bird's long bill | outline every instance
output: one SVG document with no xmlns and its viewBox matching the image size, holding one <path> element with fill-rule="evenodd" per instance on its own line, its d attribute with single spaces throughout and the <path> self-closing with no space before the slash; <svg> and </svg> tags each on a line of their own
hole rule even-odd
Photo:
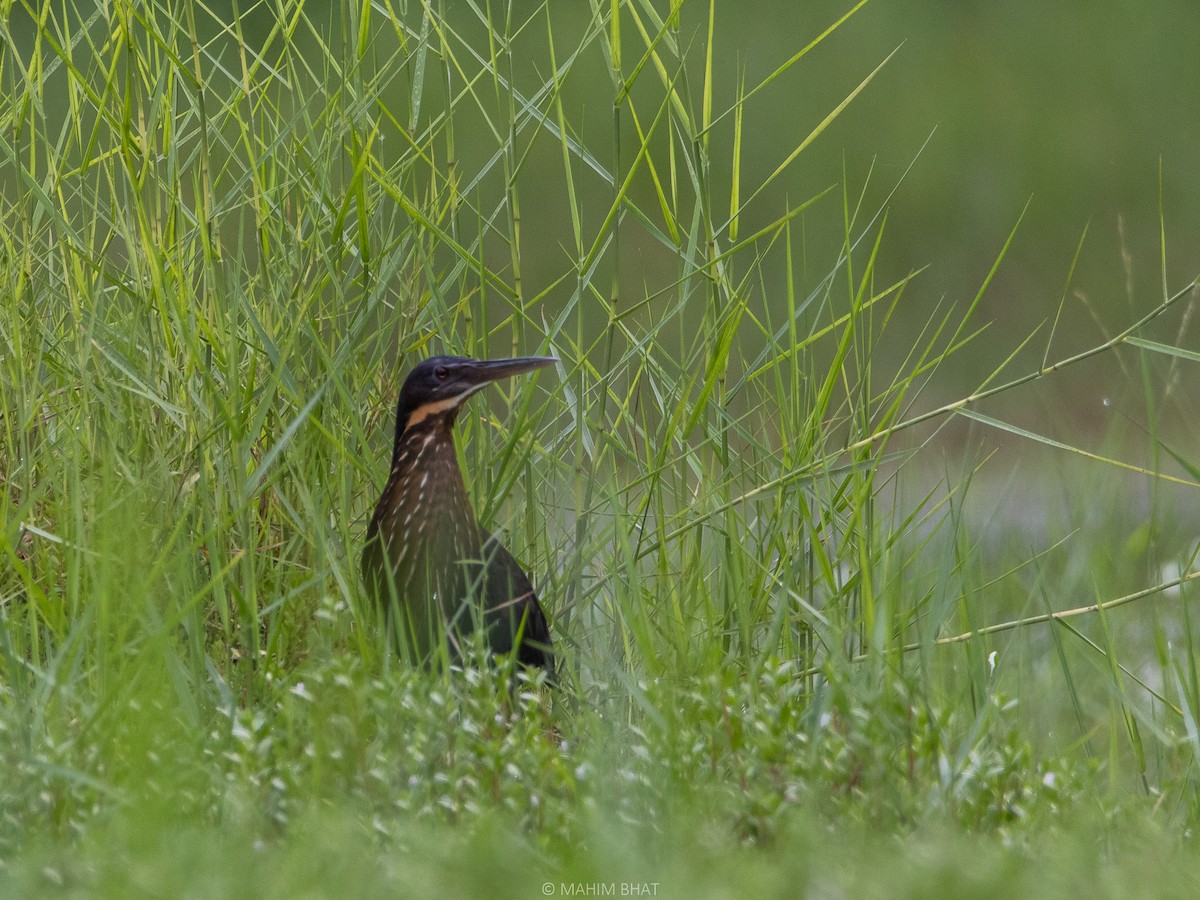
<svg viewBox="0 0 1200 900">
<path fill-rule="evenodd" d="M 463 372 L 463 378 L 476 385 L 481 386 L 506 378 L 514 376 L 552 365 L 558 361 L 555 357 L 524 357 L 508 359 L 474 361 L 469 364 L 469 368 Z"/>
</svg>

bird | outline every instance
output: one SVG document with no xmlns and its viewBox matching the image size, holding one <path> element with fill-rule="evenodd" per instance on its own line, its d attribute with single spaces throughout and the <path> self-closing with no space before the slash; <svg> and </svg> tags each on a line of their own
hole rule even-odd
<svg viewBox="0 0 1200 900">
<path fill-rule="evenodd" d="M 499 539 L 479 526 L 458 464 L 453 432 L 456 419 L 469 397 L 496 381 L 555 364 L 554 356 L 485 360 L 453 356 L 434 356 L 416 365 L 406 377 L 398 397 L 390 474 L 368 526 L 362 560 L 363 583 L 383 610 L 390 637 L 404 657 L 426 666 L 434 665 L 444 648 L 452 662 L 461 662 L 463 638 L 482 630 L 490 654 L 513 654 L 521 665 L 545 671 L 550 682 L 555 678 L 555 659 L 548 622 L 528 575 Z"/>
</svg>

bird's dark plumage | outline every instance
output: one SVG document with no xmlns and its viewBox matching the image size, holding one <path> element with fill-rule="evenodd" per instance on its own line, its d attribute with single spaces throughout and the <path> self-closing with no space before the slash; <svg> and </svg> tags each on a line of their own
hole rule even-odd
<svg viewBox="0 0 1200 900">
<path fill-rule="evenodd" d="M 461 638 L 482 629 L 493 653 L 515 652 L 519 662 L 555 673 L 549 626 L 527 575 L 498 539 L 478 526 L 458 465 L 453 439 L 453 424 L 466 398 L 494 381 L 554 363 L 552 357 L 486 361 L 442 356 L 423 361 L 410 372 L 399 394 L 391 473 L 368 527 L 361 568 L 367 588 L 384 608 L 393 637 L 417 662 L 428 663 L 446 640 L 452 658 L 457 658 Z"/>
</svg>

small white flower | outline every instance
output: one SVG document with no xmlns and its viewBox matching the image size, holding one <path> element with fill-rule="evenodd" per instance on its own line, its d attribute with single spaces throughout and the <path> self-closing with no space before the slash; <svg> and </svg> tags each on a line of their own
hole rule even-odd
<svg viewBox="0 0 1200 900">
<path fill-rule="evenodd" d="M 304 700 L 310 701 L 314 700 L 313 694 L 309 693 L 303 681 L 299 681 L 290 689 L 290 693 Z"/>
</svg>

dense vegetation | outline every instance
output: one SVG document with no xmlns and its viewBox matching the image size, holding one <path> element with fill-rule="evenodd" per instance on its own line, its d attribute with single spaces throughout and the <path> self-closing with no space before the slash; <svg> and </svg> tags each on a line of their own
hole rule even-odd
<svg viewBox="0 0 1200 900">
<path fill-rule="evenodd" d="M 924 896 L 1067 893 L 1103 875 L 1097 896 L 1184 894 L 1195 881 L 1200 692 L 1191 620 L 1195 517 L 1179 513 L 1200 472 L 1178 435 L 1193 284 L 1173 284 L 1161 233 L 1161 293 L 1087 345 L 1057 333 L 1062 306 L 998 353 L 981 381 L 956 393 L 938 378 L 950 361 L 997 351 L 977 313 L 1010 243 L 965 302 L 923 303 L 921 273 L 883 271 L 891 182 L 874 172 L 792 193 L 791 168 L 887 70 L 886 60 L 841 60 L 855 83 L 765 167 L 741 165 L 780 84 L 803 81 L 807 58 L 864 6 L 814 29 L 754 80 L 715 73 L 720 7 L 592 2 L 587 18 L 539 8 L 365 4 L 330 22 L 291 0 L 243 11 L 165 0 L 90 9 L 8 5 L 0 35 L 0 526 L 0 891 L 7 895 L 565 895 L 585 888 L 620 894 Z M 564 656 L 562 690 L 492 672 L 414 673 L 396 665 L 359 587 L 356 558 L 386 462 L 395 394 L 408 364 L 435 350 L 482 356 L 556 354 L 558 367 L 475 399 L 459 426 L 474 505 L 534 573 Z M 1038 431 L 986 407 L 1109 357 L 1117 360 L 1145 418 L 1099 441 Z M 976 490 L 990 445 L 948 430 L 963 421 L 1055 453 L 1052 467 Z M 1038 511 L 1027 529 L 1005 512 L 1014 492 Z M 606 88 L 604 109 L 579 102 L 581 86 Z"/>
</svg>

